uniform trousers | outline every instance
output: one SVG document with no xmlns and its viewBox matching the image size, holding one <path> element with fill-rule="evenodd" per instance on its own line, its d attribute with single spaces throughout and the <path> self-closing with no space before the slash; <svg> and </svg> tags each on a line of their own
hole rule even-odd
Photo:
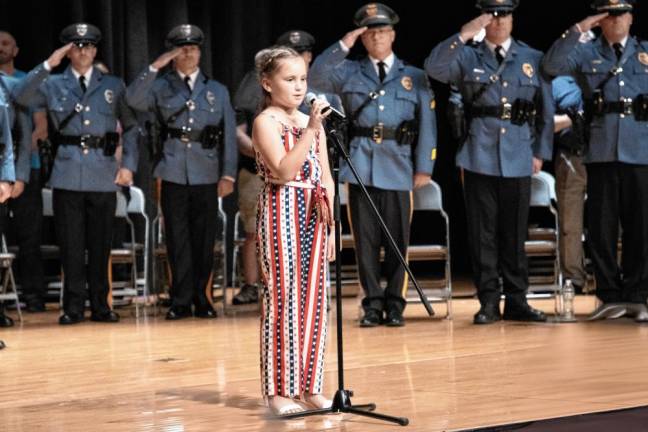
<svg viewBox="0 0 648 432">
<path fill-rule="evenodd" d="M 89 296 L 92 313 L 98 315 L 104 315 L 110 311 L 107 297 L 109 292 L 108 269 L 116 204 L 116 192 L 90 192 L 53 189 L 53 206 L 57 237 L 61 253 L 61 259 L 64 276 L 64 301 L 63 308 L 66 314 L 83 315 L 87 280 Z M 87 267 L 86 264 L 86 249 L 87 251 Z"/>
<path fill-rule="evenodd" d="M 13 215 L 11 222 L 12 230 L 15 236 L 15 240 L 19 248 L 18 257 L 18 279 L 23 293 L 23 297 L 28 304 L 42 305 L 44 301 L 45 291 L 42 256 L 40 246 L 42 238 L 43 216 L 43 207 L 41 190 L 40 169 L 31 169 L 29 184 L 25 184 L 24 192 L 17 198 L 10 200 L 9 207 Z"/>
<path fill-rule="evenodd" d="M 524 247 L 527 236 L 530 199 L 531 177 L 508 178 L 486 175 L 464 170 L 464 189 L 466 205 L 468 233 L 474 281 L 478 291 L 479 300 L 482 305 L 499 303 L 501 292 L 499 280 L 501 275 L 507 303 L 518 305 L 526 302 L 526 295 L 528 288 L 528 262 Z"/>
<path fill-rule="evenodd" d="M 360 187 L 354 184 L 349 184 L 349 213 L 353 234 L 360 281 L 365 295 L 362 304 L 364 311 L 372 309 L 380 312 L 394 310 L 402 312 L 406 304 L 404 297 L 407 285 L 404 268 L 381 229 L 378 221 Z M 399 191 L 387 190 L 368 186 L 367 190 L 403 256 L 407 256 L 409 240 L 412 206 L 412 191 Z M 381 275 L 387 279 L 387 286 L 384 292 L 380 285 Z M 380 252 L 382 246 L 385 252 L 384 262 L 380 262 Z"/>
<path fill-rule="evenodd" d="M 616 302 L 645 303 L 648 297 L 648 165 L 636 165 L 617 162 L 591 163 L 587 165 L 588 183 L 588 198 L 587 202 L 589 242 L 596 281 L 596 296 L 605 303 Z M 622 255 L 620 266 L 617 259 L 617 249 L 619 234 L 619 224 L 622 230 Z"/>
<path fill-rule="evenodd" d="M 216 184 L 194 185 L 184 185 L 163 180 L 161 190 L 161 205 L 163 213 L 168 256 L 172 274 L 171 293 L 171 308 L 175 310 L 186 310 L 193 303 L 197 309 L 204 311 L 212 306 L 207 296 L 211 297 L 211 292 L 207 293 L 208 289 L 207 285 L 212 272 L 214 256 L 214 246 L 218 221 L 218 200 Z"/>
</svg>

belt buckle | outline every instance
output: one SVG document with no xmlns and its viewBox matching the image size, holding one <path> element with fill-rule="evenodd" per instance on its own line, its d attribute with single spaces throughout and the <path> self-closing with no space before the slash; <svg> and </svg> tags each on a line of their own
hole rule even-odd
<svg viewBox="0 0 648 432">
<path fill-rule="evenodd" d="M 90 138 L 91 137 L 89 134 L 85 134 L 80 136 L 80 146 L 83 154 L 86 155 L 89 153 L 89 148 L 87 144 L 87 142 Z"/>
<path fill-rule="evenodd" d="M 626 115 L 632 115 L 633 113 L 633 102 L 632 98 L 621 98 L 621 101 L 623 105 L 623 114 Z"/>
<path fill-rule="evenodd" d="M 384 127 L 383 123 L 380 123 L 372 128 L 372 140 L 378 144 L 382 144 L 383 138 Z"/>
<path fill-rule="evenodd" d="M 502 110 L 501 119 L 504 120 L 511 120 L 512 116 L 512 105 L 509 103 L 505 103 L 503 104 L 502 105 Z"/>
<path fill-rule="evenodd" d="M 181 143 L 182 142 L 186 144 L 190 142 L 190 136 L 191 128 L 188 128 L 183 126 L 182 128 L 182 132 L 180 136 Z"/>
</svg>

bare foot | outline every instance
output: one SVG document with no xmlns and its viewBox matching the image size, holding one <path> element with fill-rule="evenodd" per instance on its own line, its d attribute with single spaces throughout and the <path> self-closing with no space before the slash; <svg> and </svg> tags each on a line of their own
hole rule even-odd
<svg viewBox="0 0 648 432">
<path fill-rule="evenodd" d="M 330 408 L 332 405 L 332 401 L 320 394 L 316 394 L 304 393 L 301 397 L 304 402 L 309 404 L 313 406 L 318 409 Z"/>
<path fill-rule="evenodd" d="M 281 416 L 281 415 L 292 414 L 305 411 L 302 407 L 289 398 L 278 396 L 268 397 L 268 406 L 274 415 Z"/>
</svg>

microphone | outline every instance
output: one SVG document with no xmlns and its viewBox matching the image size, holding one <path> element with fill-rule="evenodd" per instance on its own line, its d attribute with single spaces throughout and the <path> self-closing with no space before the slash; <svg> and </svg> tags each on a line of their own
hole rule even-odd
<svg viewBox="0 0 648 432">
<path fill-rule="evenodd" d="M 325 114 L 330 111 L 332 113 L 328 117 L 333 119 L 337 121 L 345 121 L 346 119 L 345 115 L 336 109 L 329 105 L 329 106 L 323 109 L 321 113 Z M 306 94 L 306 99 L 308 102 L 308 104 L 312 106 L 313 102 L 317 99 L 321 99 L 328 102 L 324 94 L 318 97 L 315 93 L 310 92 Z"/>
</svg>

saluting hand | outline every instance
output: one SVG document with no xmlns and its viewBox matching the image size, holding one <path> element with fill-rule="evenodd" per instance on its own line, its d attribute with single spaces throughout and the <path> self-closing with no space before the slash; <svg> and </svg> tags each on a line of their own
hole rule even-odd
<svg viewBox="0 0 648 432">
<path fill-rule="evenodd" d="M 73 46 L 74 44 L 71 42 L 54 51 L 47 60 L 48 65 L 52 68 L 57 67 Z"/>
<path fill-rule="evenodd" d="M 601 21 L 610 15 L 607 12 L 587 17 L 582 21 L 577 24 L 581 32 L 585 33 L 596 27 L 600 25 L 600 21 Z"/>
<path fill-rule="evenodd" d="M 485 13 L 481 15 L 470 21 L 463 26 L 460 31 L 460 36 L 463 41 L 466 42 L 472 39 L 493 20 L 493 15 Z"/>
<path fill-rule="evenodd" d="M 173 49 L 164 53 L 153 62 L 152 66 L 157 69 L 161 69 L 170 63 L 174 59 L 179 56 L 182 51 L 182 47 L 177 47 Z"/>
<path fill-rule="evenodd" d="M 0 203 L 3 203 L 7 201 L 11 196 L 12 190 L 12 186 L 10 183 L 6 182 L 0 182 Z"/>
<path fill-rule="evenodd" d="M 363 34 L 363 33 L 367 31 L 368 27 L 364 26 L 349 32 L 342 38 L 342 41 L 347 48 L 351 49 L 355 44 L 359 36 Z"/>
</svg>

